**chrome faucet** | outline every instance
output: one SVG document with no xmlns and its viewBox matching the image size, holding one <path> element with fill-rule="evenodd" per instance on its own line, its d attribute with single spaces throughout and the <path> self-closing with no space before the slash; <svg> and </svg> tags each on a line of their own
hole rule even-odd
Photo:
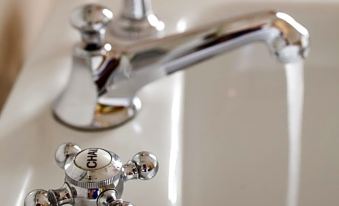
<svg viewBox="0 0 339 206">
<path fill-rule="evenodd" d="M 116 21 L 111 22 L 113 15 L 109 9 L 95 4 L 89 4 L 75 10 L 71 19 L 72 25 L 81 32 L 82 40 L 74 47 L 72 72 L 67 86 L 54 105 L 54 116 L 63 123 L 76 129 L 89 130 L 95 130 L 111 128 L 122 124 L 134 117 L 141 107 L 141 103 L 136 94 L 142 87 L 153 81 L 189 67 L 200 62 L 238 47 L 254 42 L 264 42 L 281 63 L 295 62 L 306 57 L 309 49 L 309 35 L 307 29 L 286 13 L 271 11 L 254 13 L 248 15 L 224 20 L 189 31 L 168 36 L 155 38 L 133 39 L 135 35 L 130 36 L 130 41 L 119 40 L 115 34 Z"/>
</svg>

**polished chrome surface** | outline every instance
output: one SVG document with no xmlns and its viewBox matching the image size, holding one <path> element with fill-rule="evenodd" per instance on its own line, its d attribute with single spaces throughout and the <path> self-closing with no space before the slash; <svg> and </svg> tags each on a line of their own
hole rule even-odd
<svg viewBox="0 0 339 206">
<path fill-rule="evenodd" d="M 102 192 L 98 198 L 97 201 L 97 205 L 100 206 L 134 206 L 129 202 L 127 202 L 117 198 L 117 194 L 116 190 L 107 190 L 103 192 Z"/>
<path fill-rule="evenodd" d="M 115 201 L 118 199 L 117 191 L 113 189 L 109 190 L 107 190 L 101 193 L 97 200 L 97 205 L 100 206 L 106 206 Z"/>
<path fill-rule="evenodd" d="M 102 6 L 94 4 L 89 4 L 82 7 L 78 8 L 74 10 L 71 16 L 71 23 L 73 27 L 80 31 L 83 43 L 87 46 L 97 48 L 96 46 L 101 47 L 104 42 L 104 38 L 106 30 L 106 27 L 113 17 L 113 13 L 108 9 Z"/>
<path fill-rule="evenodd" d="M 152 154 L 148 152 L 140 152 L 133 156 L 132 160 L 123 166 L 119 156 L 112 152 L 98 148 L 90 148 L 79 151 L 80 147 L 72 143 L 67 143 L 59 146 L 56 152 L 56 163 L 65 170 L 65 183 L 61 188 L 52 190 L 34 190 L 27 195 L 25 201 L 25 206 L 46 206 L 50 205 L 57 206 L 66 204 L 77 205 L 117 206 L 119 205 L 128 206 L 133 205 L 120 199 L 123 192 L 123 185 L 126 180 L 137 179 L 147 180 L 152 178 L 157 174 L 159 166 L 156 157 Z M 130 174 L 129 170 L 125 171 L 125 168 L 136 168 L 133 172 L 133 178 L 126 178 L 126 172 Z"/>
<path fill-rule="evenodd" d="M 90 148 L 82 151 L 76 155 L 67 160 L 67 162 L 65 166 L 66 180 L 76 186 L 86 188 L 94 188 L 103 187 L 107 185 L 112 185 L 116 188 L 120 182 L 121 177 L 122 173 L 122 162 L 119 156 L 111 152 L 102 149 L 96 148 Z"/>
<path fill-rule="evenodd" d="M 123 0 L 122 10 L 119 16 L 115 19 L 113 24 L 111 25 L 110 29 L 113 35 L 121 39 L 133 41 L 140 39 L 157 36 L 161 35 L 166 25 L 160 20 L 158 18 L 154 13 L 152 7 L 151 0 Z"/>
<path fill-rule="evenodd" d="M 27 206 L 36 206 L 38 205 L 43 206 L 47 206 L 55 204 L 56 203 L 52 202 L 54 200 L 50 200 L 50 197 L 48 191 L 42 190 L 35 190 L 31 192 L 26 196 L 26 197 L 24 205 Z"/>
<path fill-rule="evenodd" d="M 68 204 L 74 204 L 74 199 L 72 198 L 76 195 L 76 191 L 75 191 L 66 183 L 60 188 L 55 190 L 51 190 L 47 191 L 42 189 L 34 190 L 27 195 L 25 199 L 24 204 L 26 206 L 49 206 L 51 205 L 56 206 Z"/>
<path fill-rule="evenodd" d="M 134 155 L 130 161 L 126 164 L 124 166 L 124 178 L 125 180 L 138 179 L 147 180 L 151 179 L 157 174 L 159 166 L 158 163 L 157 158 L 152 154 L 148 152 L 144 151 L 138 153 Z"/>
<path fill-rule="evenodd" d="M 159 166 L 158 163 L 157 158 L 152 154 L 148 152 L 140 152 L 133 156 L 133 157 L 131 161 L 137 166 L 138 170 L 138 175 L 137 179 L 147 180 L 151 179 L 157 174 Z"/>
<path fill-rule="evenodd" d="M 65 164 L 67 159 L 70 157 L 75 155 L 81 151 L 81 148 L 78 146 L 72 143 L 70 143 L 66 144 L 60 145 L 56 151 L 55 156 L 55 160 L 57 164 L 60 168 L 64 169 Z"/>
<path fill-rule="evenodd" d="M 286 63 L 298 61 L 306 57 L 309 49 L 309 35 L 307 29 L 286 13 L 272 11 L 255 13 L 244 16 L 228 19 L 189 31 L 161 38 L 136 42 L 128 44 L 115 42 L 114 35 L 110 34 L 106 35 L 106 44 L 101 48 L 94 51 L 76 46 L 73 58 L 73 68 L 69 84 L 56 103 L 54 109 L 55 116 L 65 124 L 78 129 L 93 130 L 111 128 L 120 125 L 133 117 L 141 107 L 139 99 L 136 103 L 136 95 L 140 88 L 158 79 L 235 48 L 254 42 L 264 42 L 281 63 Z"/>
</svg>

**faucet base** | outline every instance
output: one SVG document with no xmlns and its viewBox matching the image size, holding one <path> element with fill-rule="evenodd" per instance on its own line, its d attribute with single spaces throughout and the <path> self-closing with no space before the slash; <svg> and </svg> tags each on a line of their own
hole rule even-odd
<svg viewBox="0 0 339 206">
<path fill-rule="evenodd" d="M 115 104 L 110 102 L 116 102 L 114 101 L 110 101 L 109 105 L 106 100 L 105 103 L 97 103 L 94 113 L 93 118 L 89 123 L 85 123 L 79 124 L 79 121 L 73 121 L 63 117 L 55 109 L 53 113 L 56 120 L 65 125 L 73 129 L 81 130 L 86 131 L 96 131 L 114 128 L 119 126 L 127 122 L 135 117 L 141 108 L 141 102 L 138 97 L 134 97 L 127 105 L 123 105 L 118 103 Z"/>
</svg>

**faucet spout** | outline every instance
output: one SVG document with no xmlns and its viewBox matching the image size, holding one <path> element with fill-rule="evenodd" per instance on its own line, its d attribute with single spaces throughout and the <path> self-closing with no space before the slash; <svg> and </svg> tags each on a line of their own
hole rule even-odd
<svg viewBox="0 0 339 206">
<path fill-rule="evenodd" d="M 159 78 L 187 68 L 190 66 L 228 51 L 247 44 L 260 41 L 266 43 L 269 49 L 277 58 L 281 63 L 288 63 L 297 61 L 306 57 L 309 49 L 309 35 L 307 29 L 300 24 L 287 14 L 280 12 L 271 11 L 267 12 L 262 12 L 223 21 L 202 27 L 195 30 L 182 33 L 160 39 L 142 42 L 121 49 L 121 58 L 127 59 L 128 65 L 124 65 L 124 70 L 129 75 L 122 76 L 118 76 L 114 79 L 114 83 L 109 88 L 108 97 L 115 97 L 134 96 L 137 91 L 143 86 Z"/>
<path fill-rule="evenodd" d="M 73 61 L 78 64 L 72 70 L 89 71 L 93 73 L 87 76 L 93 78 L 83 82 L 94 82 L 97 87 L 89 86 L 85 88 L 92 88 L 90 93 L 95 99 L 91 98 L 91 106 L 80 110 L 86 111 L 89 118 L 85 124 L 78 125 L 73 121 L 67 125 L 76 125 L 77 128 L 100 129 L 115 126 L 120 124 L 133 116 L 140 107 L 140 101 L 135 97 L 137 92 L 145 85 L 162 77 L 184 69 L 190 66 L 241 46 L 254 42 L 264 42 L 281 63 L 295 62 L 306 57 L 309 49 L 309 35 L 307 29 L 287 14 L 281 12 L 269 11 L 255 13 L 244 16 L 221 21 L 189 31 L 157 39 L 141 41 L 127 45 L 111 44 L 106 44 L 100 52 L 75 52 L 74 58 L 87 59 L 89 55 L 93 61 L 94 56 L 102 59 L 98 66 L 94 66 L 85 61 Z M 112 115 L 119 108 L 128 109 L 119 118 L 112 124 Z M 65 109 L 60 107 L 55 109 L 56 116 L 60 119 L 62 113 Z M 111 35 L 107 34 L 107 42 L 115 42 Z M 98 108 L 108 108 L 108 115 Z M 82 97 L 80 101 L 84 104 L 82 100 L 87 98 Z M 89 107 L 92 107 L 92 111 L 88 112 Z M 73 92 L 68 96 L 75 96 Z"/>
</svg>

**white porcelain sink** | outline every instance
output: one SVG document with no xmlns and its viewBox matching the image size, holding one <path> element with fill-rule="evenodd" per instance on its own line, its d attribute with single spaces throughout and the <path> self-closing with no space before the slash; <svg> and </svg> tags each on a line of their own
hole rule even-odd
<svg viewBox="0 0 339 206">
<path fill-rule="evenodd" d="M 64 174 L 54 162 L 54 152 L 58 145 L 65 142 L 74 142 L 83 147 L 102 147 L 113 151 L 126 161 L 135 153 L 141 150 L 148 150 L 159 156 L 160 170 L 156 178 L 147 182 L 136 181 L 127 183 L 123 197 L 137 205 L 191 205 L 272 206 L 286 205 L 288 186 L 288 154 L 289 154 L 285 72 L 283 67 L 269 53 L 265 46 L 260 44 L 250 45 L 195 66 L 186 72 L 182 72 L 149 85 L 141 90 L 139 95 L 143 103 L 143 109 L 134 120 L 114 130 L 87 133 L 72 130 L 61 125 L 54 120 L 51 114 L 51 104 L 65 85 L 70 69 L 71 47 L 78 38 L 77 34 L 68 25 L 68 16 L 74 7 L 85 2 L 79 1 L 60 1 L 26 64 L 4 109 L 0 119 L 0 160 L 2 164 L 0 176 L 2 205 L 15 206 L 23 205 L 23 199 L 30 190 L 37 188 L 56 188 L 62 185 Z M 305 89 L 299 199 L 299 206 L 339 205 L 339 160 L 339 98 L 338 94 L 339 70 L 339 46 L 338 42 L 339 30 L 336 25 L 339 18 L 339 4 L 301 3 L 269 4 L 232 4 L 216 0 L 197 4 L 193 1 L 181 2 L 177 0 L 170 4 L 154 0 L 155 8 L 168 24 L 170 30 L 182 30 L 220 18 L 266 8 L 275 8 L 288 12 L 310 30 L 312 51 L 305 65 Z M 116 8 L 111 1 L 104 1 L 112 8 Z M 196 9 L 190 10 L 193 3 Z"/>
</svg>

